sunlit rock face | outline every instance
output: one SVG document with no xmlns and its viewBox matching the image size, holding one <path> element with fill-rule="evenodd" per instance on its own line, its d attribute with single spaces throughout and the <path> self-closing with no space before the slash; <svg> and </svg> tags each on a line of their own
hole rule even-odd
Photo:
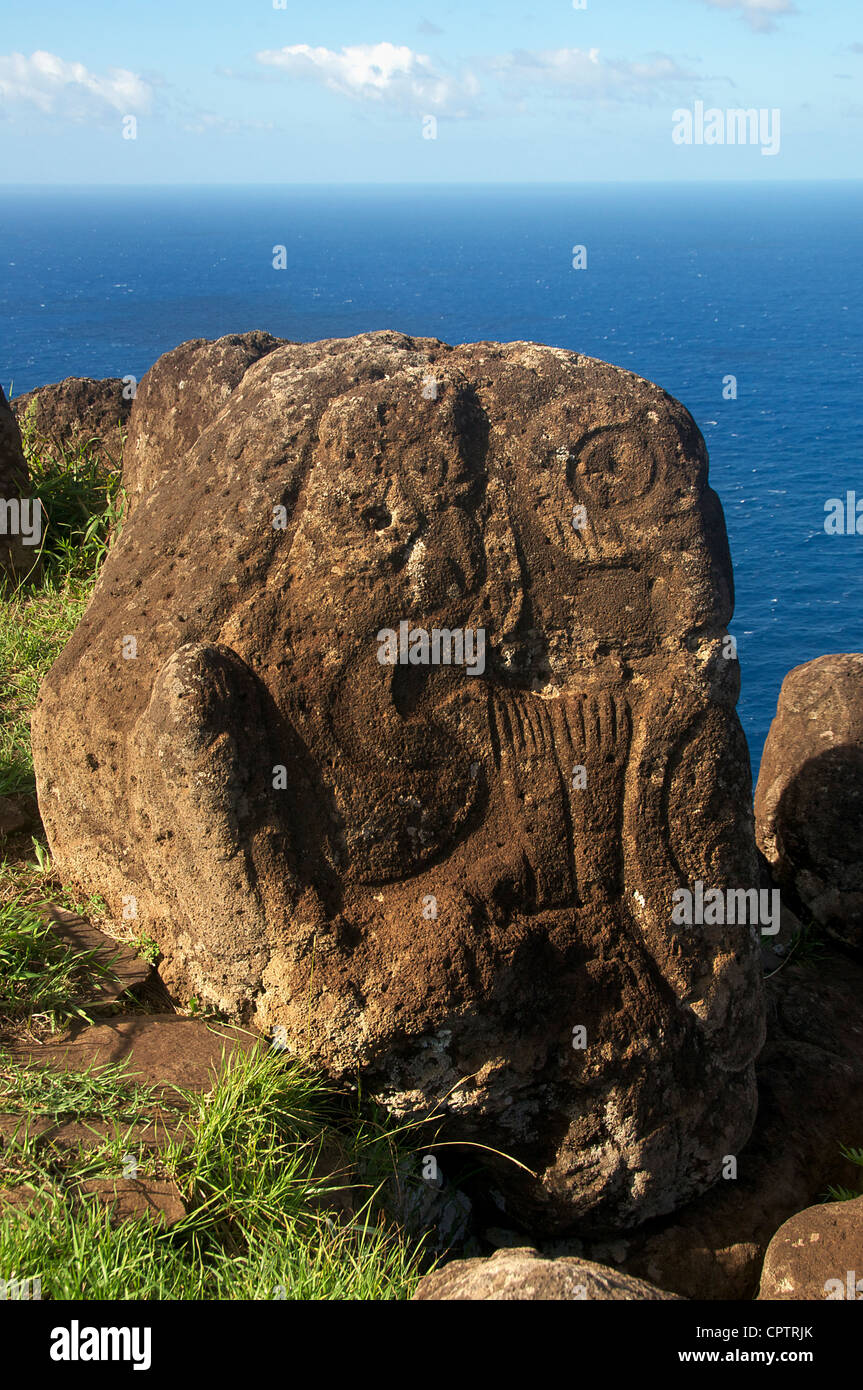
<svg viewBox="0 0 863 1390">
<path fill-rule="evenodd" d="M 734 709 L 739 681 L 724 630 L 732 611 L 731 569 L 720 503 L 708 485 L 704 441 L 686 410 L 656 386 L 591 358 L 527 343 L 450 346 L 384 332 L 312 344 L 281 344 L 262 334 L 185 345 L 159 360 L 137 390 L 126 456 L 132 510 L 78 630 L 45 682 L 33 726 L 41 811 L 60 867 L 116 906 L 133 897 L 141 926 L 161 944 L 170 985 L 283 1035 L 339 1080 L 355 1079 L 397 1114 L 417 1118 L 436 1106 L 448 1136 L 499 1149 L 532 1171 L 495 1159 L 494 1185 L 536 1229 L 614 1229 L 672 1209 L 712 1183 L 747 1140 L 756 1106 L 752 1063 L 764 1036 L 756 933 L 747 925 L 674 925 L 673 895 L 682 885 L 751 886 L 758 883 L 746 745 Z"/>
</svg>

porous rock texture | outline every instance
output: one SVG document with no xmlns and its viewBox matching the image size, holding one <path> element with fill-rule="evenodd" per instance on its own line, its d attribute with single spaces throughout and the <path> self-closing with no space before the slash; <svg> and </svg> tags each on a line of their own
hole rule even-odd
<svg viewBox="0 0 863 1390">
<path fill-rule="evenodd" d="M 853 1199 L 821 1204 L 798 1213 L 777 1230 L 767 1249 L 758 1296 L 759 1300 L 863 1300 L 863 1195 Z"/>
<path fill-rule="evenodd" d="M 825 655 L 793 669 L 784 680 L 762 758 L 755 798 L 757 840 L 778 882 L 792 900 L 829 933 L 848 945 L 863 949 L 863 653 Z"/>
<path fill-rule="evenodd" d="M 280 1026 L 338 1081 L 355 1076 L 395 1114 L 417 1118 L 436 1108 L 448 1135 L 505 1151 L 536 1175 L 501 1160 L 497 1180 L 534 1230 L 613 1229 L 668 1211 L 713 1183 L 750 1133 L 756 1106 L 753 1060 L 765 1036 L 757 941 L 750 926 L 673 926 L 672 892 L 697 879 L 717 888 L 757 883 L 747 750 L 736 715 L 737 663 L 722 655 L 733 585 L 721 506 L 708 485 L 706 447 L 688 412 L 658 387 L 589 357 L 526 343 L 449 346 L 388 331 L 312 344 L 279 343 L 260 333 L 184 345 L 159 360 L 140 384 L 125 455 L 131 512 L 80 625 L 44 683 L 32 725 L 40 808 L 60 871 L 116 903 L 133 894 L 142 926 L 160 943 L 168 982 L 262 1028 Z M 381 663 L 379 632 L 410 628 L 485 631 L 485 666 Z"/>
<path fill-rule="evenodd" d="M 767 1040 L 757 1060 L 758 1114 L 750 1141 L 735 1155 L 736 1165 L 714 1187 L 678 1212 L 607 1241 L 548 1241 L 549 1253 L 582 1255 L 599 1262 L 620 1265 L 626 1272 L 692 1299 L 750 1299 L 755 1297 L 766 1248 L 783 1222 L 819 1201 L 830 1186 L 858 1189 L 861 1171 L 842 1151 L 863 1145 L 863 967 L 838 948 L 826 948 L 814 969 L 811 961 L 793 959 L 767 980 L 768 1019 Z M 863 1279 L 863 1255 L 858 1266 Z"/>
<path fill-rule="evenodd" d="M 29 476 L 23 453 L 20 432 L 14 415 L 0 387 L 0 578 L 13 576 L 21 577 L 30 571 L 34 563 L 36 548 L 25 544 L 3 503 L 12 499 L 26 497 L 29 485 Z"/>
<path fill-rule="evenodd" d="M 99 379 L 71 377 L 35 389 L 13 399 L 11 406 L 23 430 L 32 432 L 34 445 L 43 453 L 58 460 L 85 445 L 105 462 L 118 463 L 122 454 L 124 434 L 132 404 L 131 385 L 120 378 Z"/>
<path fill-rule="evenodd" d="M 543 1258 L 532 1248 L 499 1250 L 487 1259 L 456 1260 L 425 1276 L 413 1296 L 416 1301 L 546 1301 L 579 1300 L 621 1301 L 676 1301 L 678 1296 L 658 1289 L 646 1282 L 593 1262 L 573 1257 Z"/>
</svg>

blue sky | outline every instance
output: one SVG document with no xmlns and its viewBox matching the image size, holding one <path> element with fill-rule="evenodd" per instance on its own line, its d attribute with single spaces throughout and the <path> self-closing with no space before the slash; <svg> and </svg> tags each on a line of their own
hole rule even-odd
<svg viewBox="0 0 863 1390">
<path fill-rule="evenodd" d="M 588 0 L 584 9 L 567 0 L 466 0 L 459 4 L 388 0 L 306 3 L 276 0 L 40 0 L 38 6 L 0 0 L 0 131 L 3 137 L 2 180 L 11 183 L 458 182 L 859 178 L 863 174 L 863 10 L 859 0 Z M 675 111 L 694 109 L 700 100 L 706 108 L 781 111 L 781 146 L 766 158 L 758 144 L 676 144 L 672 138 Z"/>
</svg>

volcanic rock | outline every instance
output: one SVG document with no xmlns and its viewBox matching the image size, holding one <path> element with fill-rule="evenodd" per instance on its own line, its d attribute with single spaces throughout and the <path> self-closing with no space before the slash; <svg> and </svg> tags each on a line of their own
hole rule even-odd
<svg viewBox="0 0 863 1390">
<path fill-rule="evenodd" d="M 758 1298 L 762 1300 L 863 1300 L 863 1196 L 855 1199 L 824 1204 L 800 1212 L 784 1224 L 770 1242 L 764 1264 Z"/>
<path fill-rule="evenodd" d="M 137 390 L 125 465 L 132 509 L 80 625 L 44 683 L 32 725 L 40 808 L 59 871 L 116 904 L 133 893 L 142 926 L 161 946 L 165 981 L 263 1029 L 276 1028 L 339 1082 L 354 1079 L 399 1117 L 438 1116 L 449 1137 L 504 1151 L 533 1174 L 502 1158 L 496 1180 L 537 1229 L 618 1228 L 670 1210 L 713 1183 L 750 1134 L 756 1103 L 753 1061 L 765 1034 L 757 930 L 748 924 L 676 925 L 674 891 L 698 881 L 718 890 L 758 883 L 746 745 L 734 710 L 740 678 L 724 637 L 734 598 L 722 508 L 708 484 L 706 447 L 688 412 L 659 388 L 611 365 L 530 343 L 457 346 L 382 331 L 352 339 L 276 346 L 266 334 L 186 344 L 156 364 Z"/>
<path fill-rule="evenodd" d="M 660 1290 L 642 1280 L 630 1277 L 614 1269 L 575 1257 L 541 1258 L 532 1248 L 503 1249 L 488 1258 L 452 1261 L 422 1279 L 413 1297 L 418 1301 L 522 1301 L 593 1300 L 610 1301 L 677 1300 L 677 1295 Z"/>
<path fill-rule="evenodd" d="M 752 1136 L 715 1186 L 673 1216 L 651 1223 L 610 1247 L 602 1242 L 580 1243 L 577 1252 L 600 1262 L 618 1262 L 625 1271 L 692 1299 L 750 1299 L 755 1297 L 767 1245 L 785 1221 L 821 1199 L 830 1185 L 856 1188 L 861 1173 L 842 1151 L 863 1144 L 863 968 L 836 950 L 827 950 L 812 961 L 791 961 L 767 981 L 768 1017 L 767 1041 L 757 1060 L 759 1108 Z"/>
<path fill-rule="evenodd" d="M 776 713 L 765 745 L 755 796 L 757 840 L 780 886 L 827 932 L 855 948 L 863 948 L 863 654 L 826 655 L 791 670 L 782 684 Z"/>
<path fill-rule="evenodd" d="M 282 345 L 281 341 L 260 330 L 210 341 L 203 339 L 190 340 L 162 356 L 141 380 L 135 398 L 123 460 L 123 481 L 131 510 L 145 490 L 177 485 L 176 464 L 225 408 L 229 398 L 253 364 Z"/>
<path fill-rule="evenodd" d="M 11 406 L 23 431 L 32 433 L 32 443 L 37 450 L 58 462 L 86 447 L 91 454 L 107 463 L 119 463 L 122 453 L 124 435 L 132 403 L 129 384 L 118 378 L 98 379 L 71 377 L 59 382 L 39 387 L 13 399 Z"/>
</svg>

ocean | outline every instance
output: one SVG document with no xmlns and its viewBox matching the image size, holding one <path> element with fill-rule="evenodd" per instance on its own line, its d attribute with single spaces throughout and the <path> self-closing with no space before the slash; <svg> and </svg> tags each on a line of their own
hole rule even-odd
<svg viewBox="0 0 863 1390">
<path fill-rule="evenodd" d="M 291 187 L 5 188 L 0 219 L 0 304 L 6 328 L 0 380 L 8 396 L 68 376 L 141 376 L 158 356 L 184 340 L 260 328 L 289 339 L 308 340 L 388 328 L 456 343 L 483 339 L 537 341 L 594 355 L 654 380 L 685 403 L 703 431 L 711 457 L 711 481 L 723 501 L 735 570 L 737 637 L 742 679 L 740 706 L 755 775 L 783 676 L 795 665 L 825 653 L 862 650 L 863 536 L 825 534 L 825 502 L 855 489 L 863 500 L 860 440 L 863 363 L 863 270 L 859 254 L 863 183 L 770 184 Z M 273 248 L 285 246 L 286 270 L 273 269 Z M 586 247 L 587 268 L 573 269 L 575 246 Z"/>
</svg>

